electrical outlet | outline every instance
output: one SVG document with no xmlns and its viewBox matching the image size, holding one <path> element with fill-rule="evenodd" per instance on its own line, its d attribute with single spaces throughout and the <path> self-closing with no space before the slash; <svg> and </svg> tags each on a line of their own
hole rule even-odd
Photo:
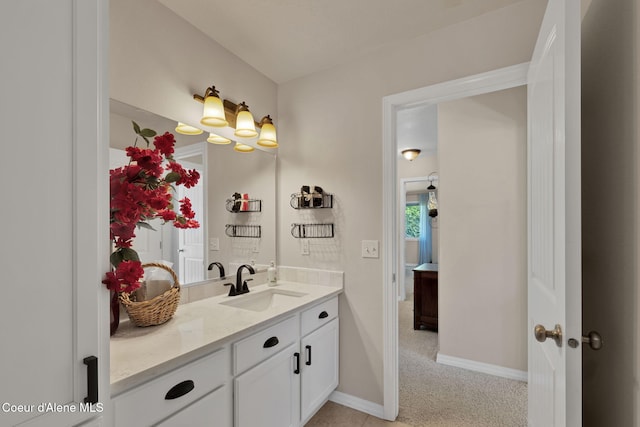
<svg viewBox="0 0 640 427">
<path fill-rule="evenodd" d="M 260 242 L 256 241 L 254 243 L 253 241 L 252 247 L 251 249 L 253 253 L 258 253 L 260 252 L 259 243 Z"/>
<path fill-rule="evenodd" d="M 310 254 L 309 241 L 308 239 L 305 239 L 301 240 L 301 254 L 304 255 L 308 255 Z"/>
<path fill-rule="evenodd" d="M 362 258 L 379 258 L 379 240 L 362 240 Z"/>
<path fill-rule="evenodd" d="M 214 251 L 219 251 L 220 249 L 219 242 L 219 238 L 215 237 L 213 238 L 209 238 L 209 250 Z"/>
</svg>

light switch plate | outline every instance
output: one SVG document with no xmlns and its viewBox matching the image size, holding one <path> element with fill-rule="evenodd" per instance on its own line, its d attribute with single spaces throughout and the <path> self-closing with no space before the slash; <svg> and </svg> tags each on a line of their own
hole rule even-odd
<svg viewBox="0 0 640 427">
<path fill-rule="evenodd" d="M 362 258 L 379 258 L 379 240 L 362 240 Z"/>
<path fill-rule="evenodd" d="M 215 237 L 211 238 L 209 238 L 209 250 L 214 251 L 218 251 L 220 250 L 219 243 L 219 238 Z"/>
</svg>

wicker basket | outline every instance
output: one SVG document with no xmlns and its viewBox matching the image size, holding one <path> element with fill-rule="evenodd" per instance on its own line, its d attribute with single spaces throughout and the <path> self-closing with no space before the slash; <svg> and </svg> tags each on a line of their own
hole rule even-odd
<svg viewBox="0 0 640 427">
<path fill-rule="evenodd" d="M 152 267 L 162 268 L 170 273 L 173 279 L 173 285 L 170 289 L 159 295 L 149 300 L 141 301 L 131 301 L 129 293 L 120 293 L 120 300 L 124 306 L 132 323 L 139 327 L 144 327 L 158 325 L 165 323 L 174 315 L 180 300 L 180 287 L 176 273 L 169 267 L 163 264 L 157 263 L 149 263 L 141 265 L 143 268 Z"/>
</svg>

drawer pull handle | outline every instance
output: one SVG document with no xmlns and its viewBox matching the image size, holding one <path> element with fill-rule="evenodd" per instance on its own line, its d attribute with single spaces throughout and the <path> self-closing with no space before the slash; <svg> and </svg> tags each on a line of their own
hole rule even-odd
<svg viewBox="0 0 640 427">
<path fill-rule="evenodd" d="M 174 386 L 167 392 L 165 396 L 165 400 L 171 400 L 176 399 L 187 394 L 193 390 L 195 386 L 194 381 L 190 380 L 186 380 Z"/>
<path fill-rule="evenodd" d="M 307 359 L 305 363 L 308 366 L 312 365 L 311 364 L 311 347 L 310 345 L 306 345 L 306 347 L 305 347 Z"/>
<path fill-rule="evenodd" d="M 263 348 L 270 348 L 276 346 L 279 342 L 278 338 L 274 336 L 265 341 L 263 345 Z"/>
<path fill-rule="evenodd" d="M 328 313 L 326 311 L 322 311 L 319 315 L 319 319 L 323 319 L 328 317 Z"/>
<path fill-rule="evenodd" d="M 294 353 L 295 363 L 295 367 L 294 374 L 300 374 L 300 353 L 296 352 Z"/>
</svg>

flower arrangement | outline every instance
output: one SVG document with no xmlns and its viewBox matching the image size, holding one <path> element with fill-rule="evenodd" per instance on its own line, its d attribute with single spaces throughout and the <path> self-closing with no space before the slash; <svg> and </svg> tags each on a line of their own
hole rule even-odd
<svg viewBox="0 0 640 427">
<path fill-rule="evenodd" d="M 199 224 L 195 219 L 195 214 L 192 210 L 191 201 L 186 197 L 178 201 L 180 204 L 179 213 L 174 210 L 172 188 L 173 184 L 190 188 L 197 184 L 200 176 L 197 170 L 186 170 L 173 159 L 175 140 L 174 135 L 167 132 L 160 136 L 153 130 L 147 128 L 141 129 L 137 123 L 132 122 L 134 131 L 137 135 L 133 146 L 127 147 L 126 153 L 130 160 L 128 165 L 110 170 L 110 237 L 114 245 L 114 250 L 109 258 L 114 270 L 106 272 L 106 278 L 101 282 L 114 292 L 132 292 L 140 287 L 140 281 L 144 273 L 138 254 L 132 247 L 136 227 L 152 228 L 147 221 L 156 218 L 162 218 L 164 223 L 171 222 L 178 228 L 198 228 Z M 146 141 L 146 148 L 136 147 L 140 137 Z M 153 136 L 153 148 L 150 148 L 150 140 Z"/>
</svg>

